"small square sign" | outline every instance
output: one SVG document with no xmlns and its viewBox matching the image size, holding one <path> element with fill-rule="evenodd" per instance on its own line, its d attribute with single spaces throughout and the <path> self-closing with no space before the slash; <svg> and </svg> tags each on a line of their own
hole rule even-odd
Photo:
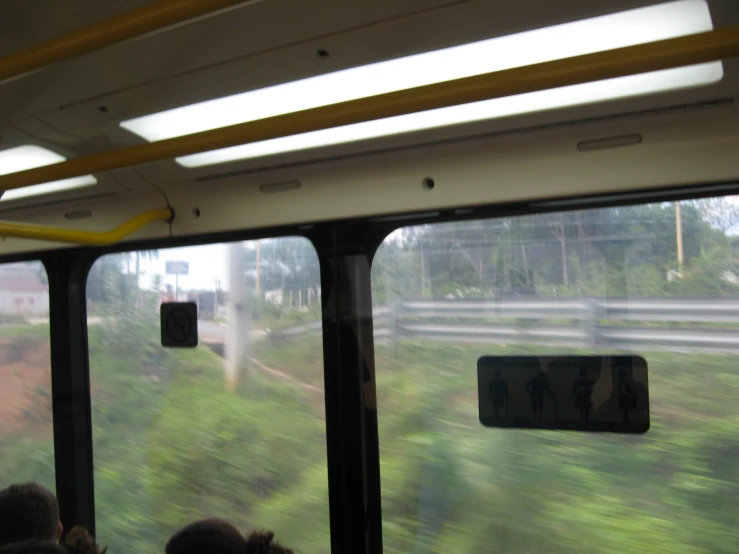
<svg viewBox="0 0 739 554">
<path fill-rule="evenodd" d="M 198 345 L 197 310 L 197 304 L 193 302 L 170 302 L 161 304 L 160 309 L 161 345 L 165 347 L 174 348 L 193 348 Z"/>
</svg>

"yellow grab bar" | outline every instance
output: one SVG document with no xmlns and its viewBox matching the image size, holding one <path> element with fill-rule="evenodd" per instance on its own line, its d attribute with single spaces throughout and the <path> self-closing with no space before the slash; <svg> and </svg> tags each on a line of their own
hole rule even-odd
<svg viewBox="0 0 739 554">
<path fill-rule="evenodd" d="M 245 3 L 247 0 L 160 0 L 136 9 L 71 32 L 0 59 L 0 83 L 63 60 L 139 36 Z"/>
<path fill-rule="evenodd" d="M 536 91 L 719 60 L 739 56 L 739 26 L 704 33 L 516 68 L 364 98 L 244 123 L 170 139 L 123 148 L 11 174 L 0 176 L 0 191 L 149 163 L 202 152 L 339 126 Z"/>
<path fill-rule="evenodd" d="M 0 236 L 34 239 L 83 245 L 93 245 L 98 246 L 114 244 L 148 224 L 157 221 L 165 221 L 170 222 L 174 217 L 174 212 L 169 208 L 160 208 L 144 212 L 119 226 L 107 232 L 98 232 L 75 230 L 38 225 L 10 222 L 0 222 Z"/>
</svg>

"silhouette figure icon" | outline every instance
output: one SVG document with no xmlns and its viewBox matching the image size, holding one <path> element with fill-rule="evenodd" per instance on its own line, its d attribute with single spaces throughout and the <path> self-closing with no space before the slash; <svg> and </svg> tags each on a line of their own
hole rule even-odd
<svg viewBox="0 0 739 554">
<path fill-rule="evenodd" d="M 579 370 L 579 377 L 573 382 L 573 393 L 575 397 L 575 405 L 578 409 L 581 423 L 588 423 L 592 407 L 592 403 L 591 399 L 593 394 L 594 382 L 587 377 L 587 371 L 584 367 Z"/>
<path fill-rule="evenodd" d="M 489 399 L 492 402 L 495 419 L 499 419 L 500 410 L 504 408 L 506 419 L 508 416 L 508 408 L 509 400 L 508 385 L 506 381 L 501 378 L 501 370 L 497 368 L 494 372 L 494 378 L 490 380 L 488 393 Z"/>
<path fill-rule="evenodd" d="M 525 389 L 530 396 L 534 421 L 542 421 L 544 417 L 544 395 L 548 394 L 550 398 L 554 400 L 557 420 L 558 418 L 558 411 L 556 403 L 556 396 L 550 388 L 547 377 L 544 371 L 539 370 L 525 385 Z"/>
</svg>

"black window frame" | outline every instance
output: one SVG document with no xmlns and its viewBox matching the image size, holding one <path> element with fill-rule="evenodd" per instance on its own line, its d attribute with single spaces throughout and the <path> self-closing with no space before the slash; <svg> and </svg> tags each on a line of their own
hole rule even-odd
<svg viewBox="0 0 739 554">
<path fill-rule="evenodd" d="M 660 202 L 669 202 L 739 194 L 739 182 L 722 182 L 659 188 L 620 193 L 548 198 L 523 202 L 474 205 L 468 207 L 370 217 L 184 237 L 138 241 L 100 248 L 74 248 L 1 256 L 0 263 L 41 260 L 47 272 L 49 293 L 53 421 L 57 493 L 65 530 L 79 523 L 95 531 L 93 452 L 87 323 L 86 287 L 88 274 L 96 260 L 108 254 L 143 250 L 284 237 L 305 237 L 311 242 L 319 257 L 323 313 L 323 341 L 331 553 L 376 554 L 382 553 L 382 527 L 379 446 L 377 427 L 377 409 L 374 404 L 374 366 L 362 353 L 372 346 L 372 317 L 366 315 L 367 302 L 371 306 L 371 272 L 373 257 L 385 238 L 395 230 L 412 225 L 493 218 Z M 330 294 L 336 288 L 349 294 Z"/>
</svg>

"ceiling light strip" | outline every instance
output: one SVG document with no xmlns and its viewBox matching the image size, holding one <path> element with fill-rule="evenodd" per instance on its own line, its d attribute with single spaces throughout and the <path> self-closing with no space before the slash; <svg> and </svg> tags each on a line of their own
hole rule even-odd
<svg viewBox="0 0 739 554">
<path fill-rule="evenodd" d="M 330 146 L 395 135 L 506 117 L 645 95 L 711 84 L 719 81 L 723 75 L 723 67 L 721 61 L 634 75 L 527 93 L 397 116 L 277 138 L 176 158 L 177 163 L 188 168 L 204 166 Z"/>
<path fill-rule="evenodd" d="M 260 119 L 437 83 L 560 59 L 689 35 L 714 30 L 706 0 L 679 0 L 660 4 L 488 39 L 342 70 L 183 106 L 121 122 L 122 127 L 152 142 Z"/>
<path fill-rule="evenodd" d="M 0 151 L 0 175 L 4 175 L 66 161 L 65 157 L 58 153 L 37 145 L 24 145 Z M 0 199 L 2 202 L 68 190 L 96 184 L 97 180 L 94 176 L 88 174 L 67 179 L 20 188 L 5 192 Z"/>
</svg>

